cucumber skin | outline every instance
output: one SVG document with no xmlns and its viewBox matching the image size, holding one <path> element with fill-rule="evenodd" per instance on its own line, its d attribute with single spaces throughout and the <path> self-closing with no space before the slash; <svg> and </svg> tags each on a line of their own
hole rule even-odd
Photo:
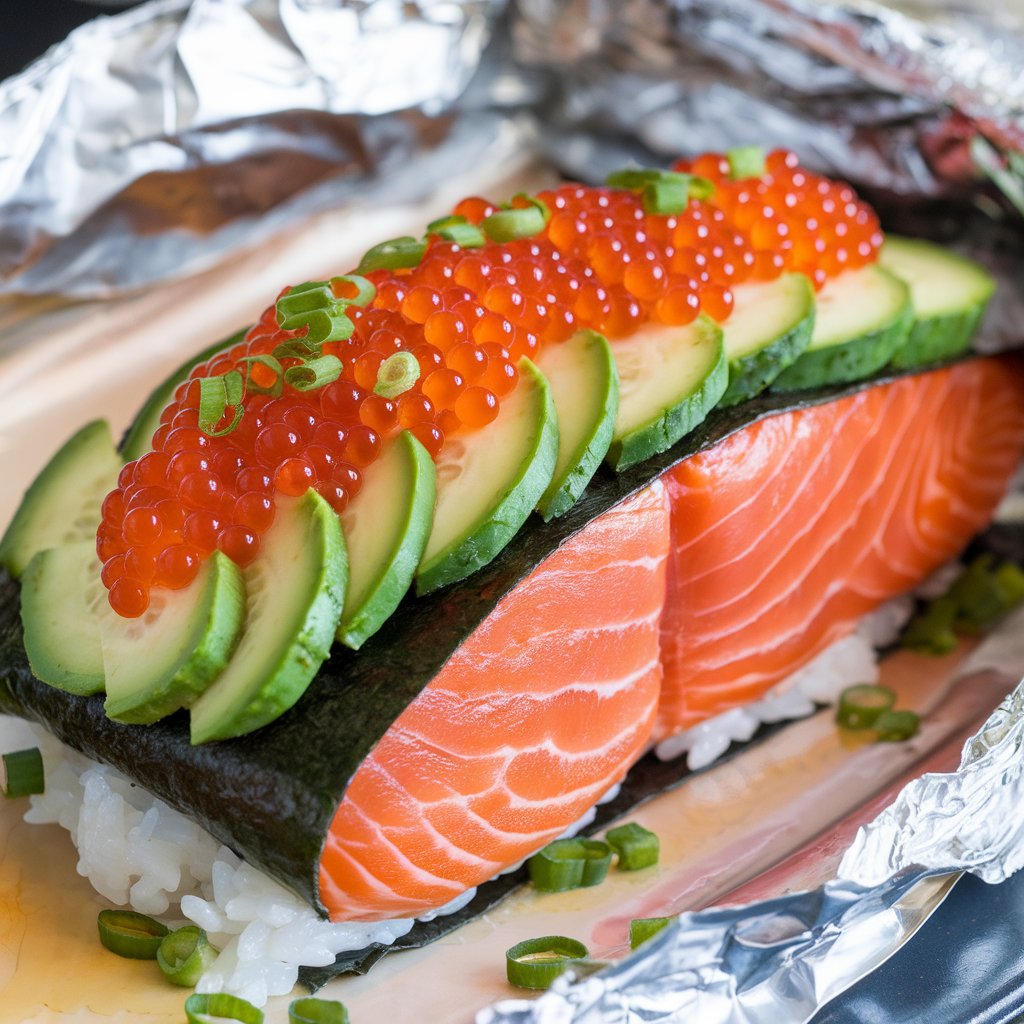
<svg viewBox="0 0 1024 1024">
<path fill-rule="evenodd" d="M 77 672 L 49 657 L 48 645 L 37 641 L 37 632 L 33 625 L 34 614 L 26 614 L 26 607 L 31 607 L 33 596 L 39 585 L 39 578 L 44 571 L 54 549 L 47 549 L 36 553 L 25 568 L 21 581 L 21 617 L 25 650 L 32 673 L 39 680 L 66 692 L 84 696 L 102 692 L 106 681 L 103 672 L 96 674 Z"/>
<path fill-rule="evenodd" d="M 720 402 L 728 387 L 729 369 L 721 339 L 721 331 L 719 327 L 719 353 L 716 362 L 697 390 L 671 409 L 664 410 L 660 418 L 634 430 L 611 444 L 606 461 L 617 471 L 621 471 L 669 449 L 704 420 L 713 408 Z"/>
<path fill-rule="evenodd" d="M 417 501 L 409 508 L 410 515 L 403 535 L 407 539 L 392 560 L 385 576 L 362 606 L 347 621 L 344 614 L 337 631 L 337 640 L 355 650 L 375 633 L 392 613 L 410 587 L 431 530 L 436 493 L 436 482 L 433 461 L 425 448 L 406 430 L 394 442 L 408 446 L 415 476 L 413 488 Z M 421 505 L 428 506 L 429 514 L 423 515 Z"/>
<path fill-rule="evenodd" d="M 908 300 L 890 321 L 880 327 L 841 344 L 807 350 L 772 383 L 771 390 L 780 392 L 809 389 L 840 383 L 851 383 L 871 376 L 890 364 L 909 336 L 914 319 L 913 308 Z"/>
<path fill-rule="evenodd" d="M 310 490 L 300 501 L 308 504 L 313 533 L 319 544 L 316 554 L 320 569 L 314 598 L 307 609 L 303 623 L 275 665 L 266 667 L 266 676 L 255 697 L 225 720 L 199 728 L 193 716 L 189 739 L 193 745 L 245 735 L 275 720 L 292 707 L 304 693 L 323 662 L 328 658 L 341 615 L 347 582 L 347 553 L 339 518 L 327 502 L 316 491 Z"/>
<path fill-rule="evenodd" d="M 53 540 L 60 542 L 88 539 L 89 534 L 68 538 L 33 539 L 36 502 L 45 502 L 47 494 L 56 483 L 58 488 L 62 467 L 77 460 L 81 451 L 99 443 L 102 448 L 109 446 L 112 462 L 111 469 L 120 469 L 121 461 L 115 453 L 109 424 L 104 420 L 94 420 L 82 427 L 63 444 L 47 463 L 29 486 L 0 542 L 0 564 L 16 579 L 20 576 L 33 556 L 39 551 L 54 546 Z M 100 503 L 105 495 L 97 497 L 95 530 L 100 521 Z M 116 486 L 116 473 L 108 490 Z M 80 497 L 77 490 L 74 497 Z"/>
<path fill-rule="evenodd" d="M 180 365 L 155 387 L 137 413 L 120 441 L 119 450 L 126 462 L 134 461 L 150 450 L 152 437 L 159 424 L 159 415 L 173 398 L 176 387 L 187 379 L 193 368 L 223 349 L 230 347 L 243 339 L 250 328 L 245 328 L 205 349 Z"/>
<path fill-rule="evenodd" d="M 960 355 L 969 349 L 972 339 L 983 317 L 988 300 L 969 309 L 928 318 L 914 323 L 907 341 L 895 354 L 890 365 L 898 369 L 910 369 L 944 361 Z"/>
<path fill-rule="evenodd" d="M 603 384 L 605 392 L 603 400 L 604 414 L 596 429 L 573 453 L 569 471 L 561 481 L 553 479 L 538 504 L 538 509 L 545 523 L 562 515 L 574 505 L 592 478 L 607 454 L 613 437 L 619 398 L 619 378 L 611 348 L 606 338 L 596 332 L 588 331 L 589 335 L 599 340 L 605 356 L 602 366 L 608 372 Z"/>
<path fill-rule="evenodd" d="M 815 322 L 815 308 L 813 287 L 809 279 L 805 279 L 808 299 L 808 308 L 805 316 L 770 344 L 748 355 L 729 362 L 729 382 L 727 390 L 718 404 L 722 407 L 729 407 L 752 398 L 770 386 L 776 378 L 805 352 L 812 338 Z M 729 327 L 726 320 L 725 331 Z"/>
<path fill-rule="evenodd" d="M 203 609 L 198 617 L 199 625 L 189 635 L 197 642 L 174 667 L 143 693 L 115 701 L 107 700 L 103 708 L 108 718 L 127 724 L 151 724 L 181 708 L 189 706 L 216 678 L 228 662 L 240 636 L 245 614 L 245 585 L 241 570 L 222 552 L 216 550 L 210 558 L 208 572 L 211 576 Z"/>
<path fill-rule="evenodd" d="M 549 484 L 557 463 L 558 449 L 557 417 L 550 389 L 544 376 L 530 360 L 524 357 L 519 362 L 520 376 L 529 376 L 538 392 L 542 408 L 542 421 L 525 467 L 489 515 L 488 520 L 469 536 L 455 542 L 419 570 L 416 582 L 416 594 L 422 596 L 448 584 L 459 581 L 491 561 L 515 536 L 526 521 Z"/>
</svg>

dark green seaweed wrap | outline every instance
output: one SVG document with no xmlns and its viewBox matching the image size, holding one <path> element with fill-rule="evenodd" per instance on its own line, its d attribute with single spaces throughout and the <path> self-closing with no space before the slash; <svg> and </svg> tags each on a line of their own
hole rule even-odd
<svg viewBox="0 0 1024 1024">
<path fill-rule="evenodd" d="M 357 652 L 337 646 L 299 703 L 276 722 L 247 737 L 195 747 L 190 745 L 185 713 L 145 726 L 117 724 L 104 716 L 102 695 L 83 698 L 49 687 L 32 678 L 23 648 L 17 583 L 0 575 L 0 710 L 43 723 L 64 742 L 95 759 L 112 765 L 162 799 L 192 817 L 232 849 L 304 897 L 323 914 L 318 887 L 319 856 L 333 817 L 353 774 L 403 710 L 421 692 L 500 599 L 556 549 L 586 525 L 686 457 L 714 445 L 742 427 L 773 413 L 823 403 L 893 378 L 890 374 L 852 385 L 761 397 L 715 413 L 672 449 L 618 475 L 603 468 L 568 514 L 547 524 L 534 516 L 494 562 L 468 579 L 425 598 L 408 597 L 381 630 Z"/>
</svg>

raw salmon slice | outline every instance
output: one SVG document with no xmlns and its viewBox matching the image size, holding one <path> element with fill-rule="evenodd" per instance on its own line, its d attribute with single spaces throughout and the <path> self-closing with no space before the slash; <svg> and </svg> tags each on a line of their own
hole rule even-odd
<svg viewBox="0 0 1024 1024">
<path fill-rule="evenodd" d="M 656 736 L 661 738 L 757 698 L 853 628 L 859 618 L 893 596 L 909 590 L 958 553 L 990 519 L 1024 450 L 1024 371 L 1019 360 L 1006 358 L 977 360 L 872 388 L 838 402 L 774 416 L 740 431 L 716 447 L 688 459 L 664 476 L 672 507 L 667 596 L 661 631 L 664 675 Z"/>
<path fill-rule="evenodd" d="M 658 482 L 589 524 L 540 565 L 499 604 L 402 715 L 360 767 L 336 813 L 320 861 L 321 896 L 333 919 L 382 919 L 414 915 L 442 905 L 532 853 L 577 821 L 627 770 L 645 748 L 655 720 L 661 675 L 658 634 L 664 597 L 669 515 L 665 487 Z"/>
</svg>

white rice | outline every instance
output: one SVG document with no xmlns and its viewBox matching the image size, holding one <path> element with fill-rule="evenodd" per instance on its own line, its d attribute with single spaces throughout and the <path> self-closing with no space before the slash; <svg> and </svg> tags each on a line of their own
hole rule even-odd
<svg viewBox="0 0 1024 1024">
<path fill-rule="evenodd" d="M 196 824 L 108 766 L 100 765 L 67 747 L 41 728 L 33 727 L 46 769 L 46 793 L 32 798 L 24 820 L 35 824 L 57 823 L 68 831 L 79 852 L 78 870 L 106 900 L 175 923 L 187 920 L 204 929 L 221 954 L 197 984 L 200 992 L 229 992 L 262 1007 L 270 996 L 288 994 L 296 984 L 300 966 L 329 966 L 338 955 L 376 942 L 390 944 L 411 930 L 415 919 L 333 924 L 320 918 L 303 900 L 257 869 L 245 863 Z M 846 686 L 878 679 L 876 648 L 891 644 L 912 612 L 913 600 L 904 598 L 888 603 L 866 618 L 855 633 L 837 642 L 755 704 L 732 710 L 656 746 L 656 755 L 665 761 L 685 753 L 691 770 L 711 764 L 735 741 L 748 741 L 761 724 L 808 716 L 819 703 L 832 703 Z M 424 921 L 459 910 L 476 895 L 472 888 L 448 904 L 418 918 Z M 594 808 L 564 834 L 572 835 L 594 819 Z M 614 786 L 599 802 L 613 799 L 620 787 Z"/>
</svg>

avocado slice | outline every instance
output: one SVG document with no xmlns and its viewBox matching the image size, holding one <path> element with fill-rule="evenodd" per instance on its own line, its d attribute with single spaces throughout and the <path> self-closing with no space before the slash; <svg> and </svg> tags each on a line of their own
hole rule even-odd
<svg viewBox="0 0 1024 1024">
<path fill-rule="evenodd" d="M 311 489 L 301 499 L 279 500 L 274 523 L 262 539 L 260 553 L 244 571 L 247 603 L 244 627 L 238 645 L 222 673 L 191 706 L 190 741 L 195 744 L 247 734 L 279 717 L 301 697 L 328 654 L 341 617 L 347 578 L 347 556 L 339 518 L 321 496 Z"/>
<path fill-rule="evenodd" d="M 104 497 L 115 488 L 123 464 L 115 449 L 109 424 L 102 419 L 84 425 L 52 457 L 29 487 L 0 543 L 0 562 L 14 578 L 19 577 L 32 557 L 39 551 L 94 537 L 101 518 L 101 507 Z"/>
<path fill-rule="evenodd" d="M 417 592 L 421 595 L 464 578 L 492 560 L 517 533 L 546 490 L 552 478 L 558 456 L 558 423 L 549 385 L 539 369 L 525 357 L 519 363 L 520 379 L 516 388 L 502 400 L 499 415 L 484 428 L 448 439 L 437 460 L 437 503 L 433 526 L 417 575 Z"/>
<path fill-rule="evenodd" d="M 356 650 L 376 632 L 396 608 L 411 584 L 431 530 L 436 495 L 435 468 L 429 452 L 407 431 L 400 434 L 364 472 L 362 487 L 341 516 L 349 559 L 349 578 L 344 610 L 336 639 Z"/>
<path fill-rule="evenodd" d="M 565 513 L 579 498 L 605 456 L 611 441 L 618 409 L 618 375 L 610 346 L 603 335 L 585 329 L 563 343 L 547 346 L 536 363 L 550 385 L 557 415 L 559 434 L 559 454 L 553 477 L 537 506 L 545 522 Z"/>
<path fill-rule="evenodd" d="M 982 267 L 931 242 L 887 235 L 879 257 L 880 264 L 908 285 L 914 312 L 914 320 L 907 342 L 893 355 L 892 366 L 899 368 L 910 368 L 948 359 L 966 350 L 982 318 L 985 308 L 995 289 L 995 281 Z"/>
<path fill-rule="evenodd" d="M 648 325 L 626 339 L 612 340 L 611 347 L 619 377 L 619 410 L 607 459 L 615 470 L 622 470 L 668 449 L 703 420 L 722 397 L 728 385 L 728 369 L 721 328 L 704 315 L 685 326 Z"/>
</svg>

